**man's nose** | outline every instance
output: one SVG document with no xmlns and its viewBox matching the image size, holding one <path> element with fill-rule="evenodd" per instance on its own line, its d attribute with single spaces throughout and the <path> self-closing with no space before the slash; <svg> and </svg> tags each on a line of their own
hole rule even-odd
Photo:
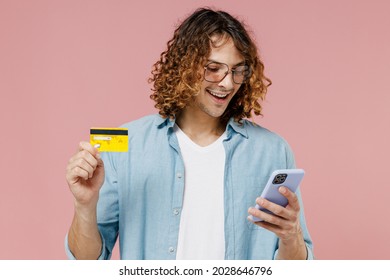
<svg viewBox="0 0 390 280">
<path fill-rule="evenodd" d="M 234 84 L 233 77 L 233 72 L 230 70 L 226 75 L 222 81 L 218 83 L 219 86 L 229 89 L 233 88 Z"/>
</svg>

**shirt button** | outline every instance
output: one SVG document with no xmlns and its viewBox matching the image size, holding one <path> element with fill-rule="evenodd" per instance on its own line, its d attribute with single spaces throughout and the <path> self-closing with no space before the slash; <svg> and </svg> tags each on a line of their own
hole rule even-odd
<svg viewBox="0 0 390 280">
<path fill-rule="evenodd" d="M 173 212 L 174 215 L 177 215 L 181 212 L 177 209 L 174 209 Z"/>
<path fill-rule="evenodd" d="M 178 172 L 177 174 L 177 178 L 180 178 L 178 179 L 182 178 L 182 173 Z"/>
<path fill-rule="evenodd" d="M 174 247 L 169 247 L 169 252 L 172 253 L 176 250 L 175 249 Z"/>
</svg>

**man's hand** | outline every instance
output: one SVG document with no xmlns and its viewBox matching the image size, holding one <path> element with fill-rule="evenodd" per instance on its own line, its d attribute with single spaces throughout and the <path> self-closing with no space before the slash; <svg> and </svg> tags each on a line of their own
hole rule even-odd
<svg viewBox="0 0 390 280">
<path fill-rule="evenodd" d="M 102 240 L 98 228 L 96 210 L 99 197 L 99 192 L 104 182 L 105 175 L 103 162 L 97 149 L 87 142 L 80 142 L 79 146 L 79 150 L 69 161 L 67 167 L 66 179 L 70 189 L 75 199 L 75 212 L 71 226 L 68 235 L 68 241 L 69 249 L 77 259 L 97 259 L 101 253 L 102 249 Z"/>
<path fill-rule="evenodd" d="M 75 199 L 76 205 L 83 207 L 96 207 L 97 201 L 98 201 L 99 191 L 104 182 L 104 166 L 100 156 L 99 151 L 88 142 L 80 142 L 79 147 L 79 151 L 68 161 L 66 177 L 68 185 Z"/>
<path fill-rule="evenodd" d="M 279 246 L 279 251 L 278 258 L 283 259 L 306 259 L 307 255 L 306 248 L 301 231 L 299 214 L 300 212 L 300 207 L 298 199 L 295 193 L 291 192 L 287 187 L 280 187 L 279 192 L 288 199 L 288 204 L 285 208 L 262 198 L 257 198 L 256 203 L 262 207 L 274 213 L 274 215 L 264 212 L 253 207 L 249 208 L 248 213 L 263 220 L 260 222 L 254 222 L 256 225 L 271 231 L 277 235 L 280 239 Z"/>
</svg>

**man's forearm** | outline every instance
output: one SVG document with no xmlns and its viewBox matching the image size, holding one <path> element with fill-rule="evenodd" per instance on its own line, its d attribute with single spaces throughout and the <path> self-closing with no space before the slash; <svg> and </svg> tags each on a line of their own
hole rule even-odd
<svg viewBox="0 0 390 280">
<path fill-rule="evenodd" d="M 102 240 L 98 229 L 96 215 L 96 210 L 88 211 L 81 211 L 76 209 L 72 224 L 69 231 L 68 238 L 68 242 L 69 248 L 72 253 L 76 259 L 98 259 L 101 253 L 102 249 Z"/>
</svg>

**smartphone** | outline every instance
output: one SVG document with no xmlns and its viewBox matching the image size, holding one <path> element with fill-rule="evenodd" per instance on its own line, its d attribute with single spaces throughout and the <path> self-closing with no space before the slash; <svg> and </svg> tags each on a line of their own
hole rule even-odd
<svg viewBox="0 0 390 280">
<path fill-rule="evenodd" d="M 284 169 L 282 170 L 275 170 L 271 175 L 261 195 L 261 197 L 266 199 L 281 206 L 286 207 L 289 201 L 283 195 L 279 193 L 279 187 L 284 186 L 291 190 L 291 191 L 295 193 L 305 173 L 303 169 Z M 272 212 L 256 204 L 255 208 L 259 209 L 267 213 L 273 214 Z M 253 221 L 257 222 L 262 220 L 256 217 L 251 216 Z"/>
</svg>

